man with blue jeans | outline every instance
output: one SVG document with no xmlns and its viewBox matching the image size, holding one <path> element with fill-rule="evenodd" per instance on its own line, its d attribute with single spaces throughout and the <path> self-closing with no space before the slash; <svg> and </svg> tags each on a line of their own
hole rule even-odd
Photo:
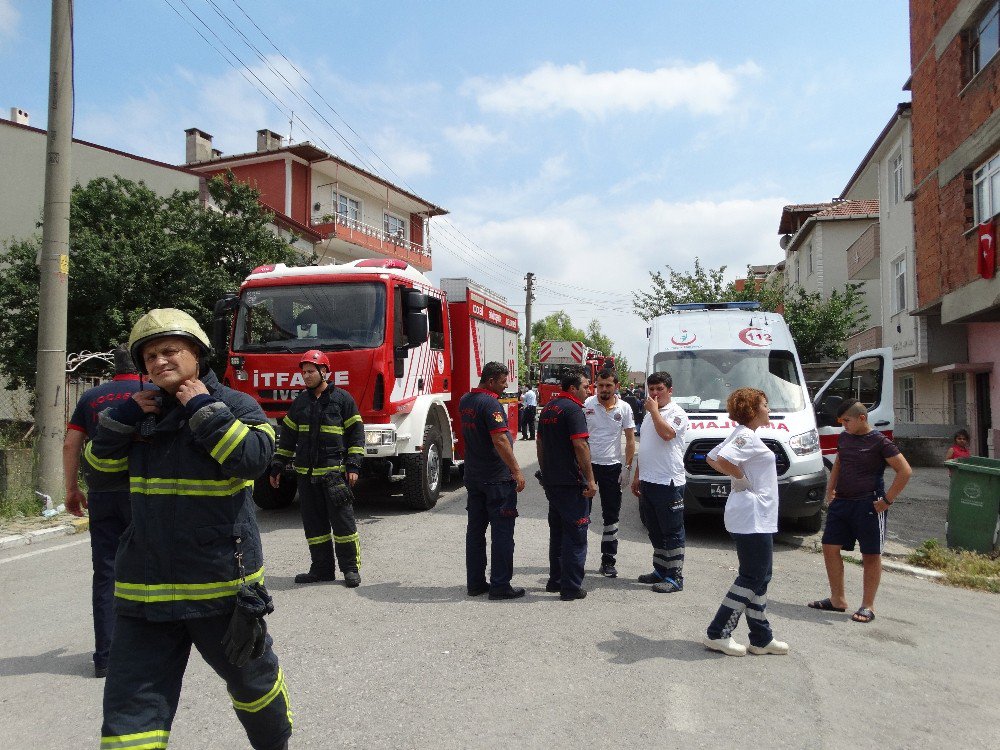
<svg viewBox="0 0 1000 750">
<path fill-rule="evenodd" d="M 590 522 L 591 501 L 597 490 L 592 468 L 588 439 L 588 427 L 582 404 L 589 387 L 589 381 L 581 367 L 571 367 L 562 375 L 561 382 L 562 392 L 556 393 L 543 409 L 539 421 L 539 431 L 536 450 L 543 486 L 548 503 L 550 577 L 545 590 L 551 593 L 559 592 L 562 601 L 572 601 L 584 598 L 588 592 L 582 588 L 587 548 L 587 532 Z"/>
<path fill-rule="evenodd" d="M 513 440 L 507 424 L 506 412 L 497 399 L 507 388 L 509 369 L 499 362 L 488 362 L 483 367 L 479 386 L 460 398 L 459 409 L 465 452 L 464 482 L 468 493 L 466 547 L 467 594 L 474 597 L 488 592 L 491 600 L 515 599 L 524 596 L 526 589 L 512 587 L 515 520 L 517 516 L 517 494 L 523 490 L 525 481 L 512 449 Z M 485 577 L 487 560 L 485 535 L 488 526 L 491 531 L 491 567 L 489 584 Z"/>
<path fill-rule="evenodd" d="M 652 589 L 658 593 L 672 593 L 682 590 L 685 543 L 684 514 L 684 493 L 686 478 L 683 460 L 684 452 L 684 436 L 689 424 L 687 415 L 683 408 L 672 402 L 672 378 L 668 373 L 655 372 L 647 377 L 647 395 L 644 405 L 646 411 L 641 431 L 646 436 L 639 444 L 638 466 L 631 485 L 632 492 L 640 499 L 640 513 L 653 547 L 653 572 L 638 576 L 639 583 L 653 584 Z"/>
</svg>

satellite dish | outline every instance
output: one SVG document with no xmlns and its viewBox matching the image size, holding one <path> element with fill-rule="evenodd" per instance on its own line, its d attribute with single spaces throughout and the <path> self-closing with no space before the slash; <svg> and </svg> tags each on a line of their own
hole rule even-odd
<svg viewBox="0 0 1000 750">
<path fill-rule="evenodd" d="M 791 242 L 792 235 L 786 234 L 781 237 L 779 241 L 779 245 L 782 250 L 786 250 Z"/>
</svg>

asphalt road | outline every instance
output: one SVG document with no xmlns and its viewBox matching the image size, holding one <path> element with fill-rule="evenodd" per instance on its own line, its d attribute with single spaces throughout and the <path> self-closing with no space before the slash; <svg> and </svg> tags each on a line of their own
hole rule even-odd
<svg viewBox="0 0 1000 750">
<path fill-rule="evenodd" d="M 300 588 L 291 579 L 306 566 L 307 554 L 296 508 L 261 515 L 270 588 L 278 608 L 269 620 L 296 712 L 292 747 L 424 748 L 633 746 L 840 748 L 844 746 L 994 748 L 1000 745 L 1000 654 L 994 633 L 1000 618 L 1000 598 L 894 574 L 885 575 L 875 621 L 867 626 L 802 606 L 827 592 L 821 557 L 805 550 L 777 546 L 768 611 L 777 636 L 791 643 L 791 655 L 735 658 L 708 652 L 698 642 L 734 574 L 735 555 L 719 521 L 690 523 L 685 592 L 659 596 L 633 580 L 650 567 L 650 549 L 631 496 L 626 497 L 617 581 L 587 574 L 588 599 L 567 604 L 544 592 L 547 536 L 543 497 L 532 479 L 519 504 L 515 584 L 529 588 L 526 598 L 508 603 L 466 598 L 464 586 L 464 494 L 454 484 L 431 513 L 406 513 L 390 500 L 373 501 L 359 507 L 364 583 L 352 592 L 338 583 Z M 81 748 L 98 746 L 102 682 L 92 678 L 87 537 L 68 537 L 44 545 L 0 551 L 0 748 Z M 191 660 L 170 740 L 172 748 L 247 748 L 223 685 L 196 655 Z M 847 565 L 848 592 L 856 606 L 860 591 L 860 567 Z M 516 452 L 531 473 L 532 443 L 517 443 Z M 599 535 L 592 533 L 588 570 L 599 564 Z M 745 624 L 737 637 L 746 643 Z"/>
</svg>

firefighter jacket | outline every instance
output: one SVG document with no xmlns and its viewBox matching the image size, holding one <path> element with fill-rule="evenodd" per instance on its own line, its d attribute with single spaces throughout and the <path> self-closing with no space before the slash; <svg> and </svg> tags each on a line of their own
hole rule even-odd
<svg viewBox="0 0 1000 750">
<path fill-rule="evenodd" d="M 318 476 L 334 472 L 359 472 L 364 450 L 364 426 L 354 399 L 347 391 L 330 384 L 317 398 L 310 389 L 304 390 L 296 397 L 282 423 L 272 472 L 283 470 L 290 460 L 298 474 Z"/>
<path fill-rule="evenodd" d="M 163 393 L 162 412 L 151 420 L 132 399 L 101 413 L 92 446 L 93 455 L 106 461 L 119 461 L 128 468 L 133 521 L 120 540 L 115 567 L 116 612 L 160 622 L 216 615 L 232 611 L 241 576 L 238 553 L 248 582 L 262 581 L 264 573 L 261 542 L 252 499 L 254 480 L 266 472 L 274 451 L 274 431 L 254 399 L 221 385 L 211 370 L 201 378 L 208 391 L 181 405 L 173 396 Z"/>
</svg>

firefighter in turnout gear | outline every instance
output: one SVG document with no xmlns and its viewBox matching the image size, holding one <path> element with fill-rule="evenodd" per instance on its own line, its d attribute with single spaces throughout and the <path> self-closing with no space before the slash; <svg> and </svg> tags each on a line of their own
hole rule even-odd
<svg viewBox="0 0 1000 750">
<path fill-rule="evenodd" d="M 262 616 L 274 608 L 263 586 L 263 554 L 252 498 L 253 480 L 266 471 L 274 452 L 274 432 L 257 402 L 222 385 L 208 367 L 209 339 L 191 315 L 175 309 L 156 309 L 141 317 L 132 329 L 128 348 L 137 366 L 160 390 L 141 390 L 117 406 L 101 412 L 91 451 L 104 464 L 120 463 L 128 469 L 133 521 L 121 538 L 115 565 L 116 619 L 105 688 L 101 748 L 166 748 L 192 644 L 225 682 L 236 713 L 255 750 L 286 749 L 292 726 L 287 688 Z"/>
<path fill-rule="evenodd" d="M 311 563 L 309 571 L 295 576 L 295 583 L 311 583 L 335 580 L 334 551 L 347 587 L 354 588 L 360 584 L 360 547 L 353 507 L 353 487 L 357 480 L 364 451 L 364 427 L 354 399 L 348 392 L 329 383 L 330 363 L 326 354 L 312 349 L 304 354 L 299 364 L 306 387 L 295 399 L 282 422 L 278 446 L 271 468 L 271 485 L 277 488 L 288 463 L 292 461 L 297 477 L 297 485 L 304 530 L 309 548 Z"/>
</svg>

